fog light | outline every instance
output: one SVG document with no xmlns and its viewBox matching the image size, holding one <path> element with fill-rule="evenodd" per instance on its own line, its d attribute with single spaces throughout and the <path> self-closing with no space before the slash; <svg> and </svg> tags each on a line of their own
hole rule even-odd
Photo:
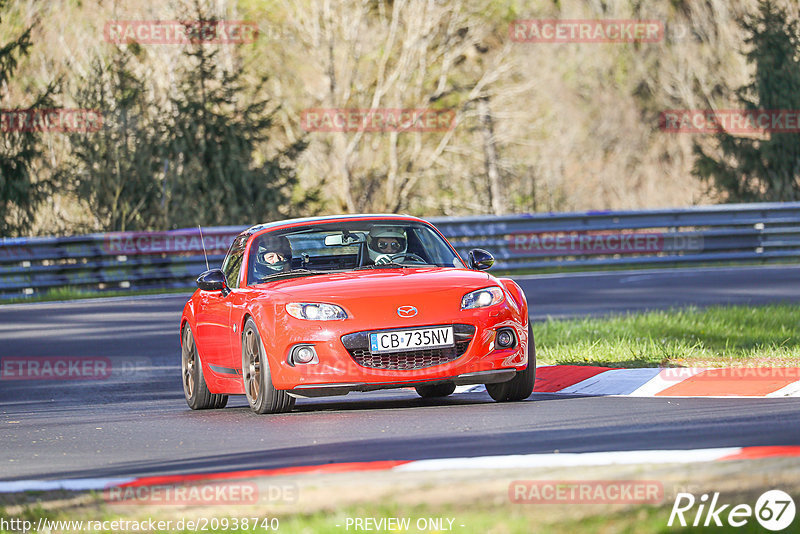
<svg viewBox="0 0 800 534">
<path fill-rule="evenodd" d="M 318 363 L 318 358 L 313 346 L 307 345 L 295 346 L 291 353 L 290 363 L 294 365 L 301 364 Z"/>
<path fill-rule="evenodd" d="M 301 347 L 296 351 L 295 359 L 297 363 L 307 363 L 313 360 L 314 354 L 313 350 L 309 347 Z"/>
<path fill-rule="evenodd" d="M 509 348 L 514 346 L 516 342 L 516 339 L 512 329 L 502 329 L 498 331 L 496 338 L 496 343 L 498 347 L 505 348 Z"/>
</svg>

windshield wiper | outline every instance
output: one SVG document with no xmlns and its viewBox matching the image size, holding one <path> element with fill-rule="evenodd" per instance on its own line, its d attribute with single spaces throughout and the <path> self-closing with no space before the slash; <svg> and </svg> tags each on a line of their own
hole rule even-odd
<svg viewBox="0 0 800 534">
<path fill-rule="evenodd" d="M 298 277 L 315 275 L 324 274 L 328 274 L 333 271 L 328 271 L 310 270 L 301 268 L 299 269 L 294 269 L 290 271 L 273 274 L 259 279 L 258 283 L 262 283 L 280 279 Z"/>
<path fill-rule="evenodd" d="M 387 263 L 361 266 L 352 270 L 380 269 L 385 268 L 412 268 L 413 266 L 392 262 Z"/>
</svg>

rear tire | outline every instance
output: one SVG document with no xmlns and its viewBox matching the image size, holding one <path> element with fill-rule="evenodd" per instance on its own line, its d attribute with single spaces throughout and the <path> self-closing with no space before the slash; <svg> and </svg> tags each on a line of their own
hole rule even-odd
<svg viewBox="0 0 800 534">
<path fill-rule="evenodd" d="M 512 380 L 506 382 L 495 384 L 486 384 L 487 391 L 493 400 L 500 402 L 519 401 L 527 399 L 532 393 L 534 388 L 536 371 L 536 366 L 535 343 L 531 325 L 529 321 L 528 332 L 528 363 L 526 369 L 517 372 L 515 376 Z"/>
<path fill-rule="evenodd" d="M 211 394 L 205 382 L 197 349 L 190 326 L 185 324 L 181 335 L 182 343 L 182 379 L 185 396 L 188 406 L 194 410 L 225 408 L 229 396 L 221 394 Z"/>
<path fill-rule="evenodd" d="M 419 396 L 423 398 L 439 398 L 448 396 L 455 391 L 455 384 L 451 382 L 445 382 L 439 384 L 427 385 L 415 387 L 415 389 Z"/>
<path fill-rule="evenodd" d="M 252 318 L 248 318 L 243 332 L 242 343 L 242 366 L 245 391 L 249 405 L 252 411 L 259 414 L 272 414 L 288 412 L 294 408 L 295 398 L 290 396 L 286 391 L 276 389 L 272 382 L 268 359 L 261 339 L 255 323 Z"/>
</svg>

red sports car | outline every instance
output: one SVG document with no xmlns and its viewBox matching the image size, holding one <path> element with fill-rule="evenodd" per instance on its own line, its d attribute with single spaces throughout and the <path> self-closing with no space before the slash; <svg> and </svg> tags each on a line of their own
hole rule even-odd
<svg viewBox="0 0 800 534">
<path fill-rule="evenodd" d="M 183 384 L 186 400 L 192 409 L 223 408 L 230 394 L 245 394 L 252 410 L 258 413 L 290 412 L 297 398 L 345 394 L 351 391 L 414 387 L 421 397 L 441 397 L 451 394 L 457 385 L 484 384 L 490 396 L 497 401 L 519 401 L 531 396 L 535 378 L 535 351 L 525 295 L 515 281 L 481 272 L 493 265 L 493 256 L 481 249 L 470 250 L 467 266 L 453 247 L 433 225 L 416 217 L 390 215 L 362 215 L 297 219 L 254 226 L 236 236 L 220 268 L 207 271 L 196 280 L 199 288 L 185 305 L 180 324 Z"/>
</svg>

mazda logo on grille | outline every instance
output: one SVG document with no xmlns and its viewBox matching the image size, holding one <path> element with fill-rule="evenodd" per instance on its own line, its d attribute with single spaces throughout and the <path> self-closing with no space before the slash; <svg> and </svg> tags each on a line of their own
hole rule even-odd
<svg viewBox="0 0 800 534">
<path fill-rule="evenodd" d="M 407 305 L 405 306 L 401 306 L 397 308 L 397 314 L 401 317 L 410 318 L 408 317 L 413 317 L 418 314 L 418 310 L 413 306 Z"/>
</svg>

